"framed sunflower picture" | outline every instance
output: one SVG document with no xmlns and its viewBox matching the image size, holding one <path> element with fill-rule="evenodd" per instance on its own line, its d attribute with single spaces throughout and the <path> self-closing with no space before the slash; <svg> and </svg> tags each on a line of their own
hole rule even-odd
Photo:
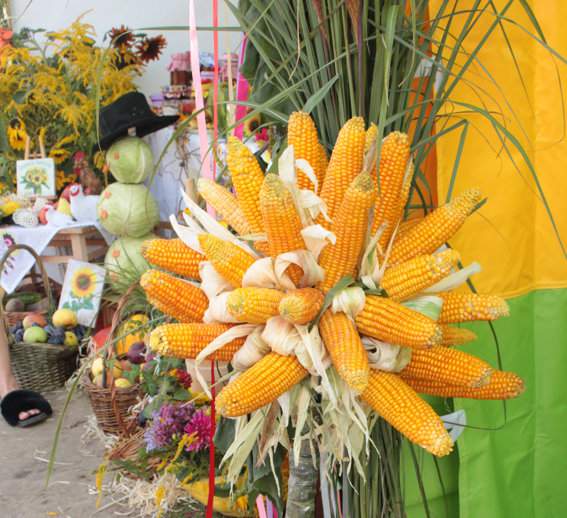
<svg viewBox="0 0 567 518">
<path fill-rule="evenodd" d="M 106 270 L 101 267 L 85 262 L 70 259 L 65 276 L 61 295 L 59 303 L 59 309 L 69 309 L 76 313 L 79 324 L 90 327 L 94 326 L 96 321 L 100 305 L 105 279 Z"/>
<path fill-rule="evenodd" d="M 55 174 L 55 167 L 53 159 L 49 158 L 42 158 L 38 159 L 18 160 L 16 164 L 17 190 L 18 196 L 25 197 L 48 197 L 56 195 Z"/>
</svg>

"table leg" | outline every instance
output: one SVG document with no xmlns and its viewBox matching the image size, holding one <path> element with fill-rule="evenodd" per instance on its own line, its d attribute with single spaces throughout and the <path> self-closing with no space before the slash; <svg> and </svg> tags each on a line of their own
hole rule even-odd
<svg viewBox="0 0 567 518">
<path fill-rule="evenodd" d="M 83 236 L 77 235 L 71 235 L 71 241 L 72 255 L 74 259 L 82 261 L 87 262 L 89 261 L 88 254 L 88 249 L 87 245 L 86 240 Z"/>
</svg>

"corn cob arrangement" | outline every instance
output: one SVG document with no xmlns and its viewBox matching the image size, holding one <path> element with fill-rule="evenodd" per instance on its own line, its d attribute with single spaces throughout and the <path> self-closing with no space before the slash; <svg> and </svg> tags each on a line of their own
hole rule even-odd
<svg viewBox="0 0 567 518">
<path fill-rule="evenodd" d="M 365 131 L 363 118 L 352 118 L 342 129 L 329 159 L 319 140 L 312 119 L 305 113 L 292 114 L 288 129 L 291 157 L 291 181 L 280 161 L 279 176 L 269 172 L 265 176 L 248 147 L 235 138 L 229 140 L 227 162 L 236 193 L 205 180 L 198 183 L 201 194 L 225 220 L 231 231 L 217 224 L 199 208 L 192 206 L 187 227 L 174 223 L 180 239 L 172 241 L 157 240 L 145 246 L 145 258 L 158 269 L 147 272 L 141 282 L 158 308 L 178 321 L 160 326 L 150 335 L 149 346 L 160 354 L 186 359 L 232 361 L 243 372 L 222 389 L 217 397 L 217 407 L 224 417 L 245 416 L 269 404 L 307 378 L 316 384 L 325 378 L 325 368 L 335 369 L 345 388 L 413 442 L 439 457 L 448 454 L 454 445 L 440 417 L 417 393 L 479 399 L 506 399 L 518 396 L 523 390 L 523 382 L 516 374 L 499 370 L 454 347 L 475 339 L 474 333 L 455 324 L 477 320 L 493 320 L 508 314 L 506 302 L 497 296 L 454 291 L 476 270 L 459 269 L 459 253 L 444 246 L 481 202 L 479 190 L 469 189 L 413 225 L 402 225 L 413 173 L 408 135 L 395 131 L 383 139 L 380 157 L 376 160 L 375 125 Z M 407 360 L 384 364 L 376 359 L 376 353 L 385 347 Z M 320 202 L 317 214 L 303 204 L 306 188 Z M 313 246 L 313 230 L 319 231 L 319 246 Z M 183 281 L 169 273 L 189 277 L 193 282 Z M 313 353 L 320 341 L 323 352 Z"/>
</svg>

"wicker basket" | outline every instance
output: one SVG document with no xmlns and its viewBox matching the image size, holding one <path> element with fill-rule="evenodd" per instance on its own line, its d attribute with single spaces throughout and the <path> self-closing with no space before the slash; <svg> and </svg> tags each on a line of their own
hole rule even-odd
<svg viewBox="0 0 567 518">
<path fill-rule="evenodd" d="M 128 416 L 128 409 L 135 405 L 139 400 L 139 386 L 135 385 L 129 388 L 122 389 L 98 387 L 91 382 L 87 374 L 83 381 L 83 385 L 88 394 L 92 409 L 96 417 L 99 426 L 106 433 L 124 436 L 129 436 L 135 429 L 137 425 L 136 416 Z"/>
<path fill-rule="evenodd" d="M 12 369 L 18 382 L 23 389 L 42 391 L 54 390 L 63 386 L 66 380 L 70 377 L 77 367 L 78 349 L 44 343 L 14 343 L 9 346 Z M 53 299 L 48 277 L 41 259 L 32 248 L 25 245 L 12 245 L 0 261 L 0 271 L 3 271 L 5 263 L 9 255 L 17 250 L 25 250 L 33 255 L 40 269 L 50 308 L 54 307 Z M 8 320 L 3 309 L 3 304 L 0 304 L 0 313 L 2 324 L 6 326 Z M 12 313 L 11 316 L 18 315 L 25 315 L 29 313 Z"/>
<path fill-rule="evenodd" d="M 124 436 L 129 436 L 136 430 L 137 420 L 135 416 L 128 416 L 128 409 L 136 404 L 139 400 L 140 389 L 138 384 L 128 388 L 104 387 L 99 387 L 93 384 L 87 371 L 83 379 L 83 385 L 89 397 L 93 411 L 99 425 L 104 432 Z M 121 315 L 129 296 L 137 286 L 133 284 L 120 299 L 113 317 L 106 347 L 106 354 L 107 360 L 115 357 L 113 336 L 120 322 Z"/>
</svg>

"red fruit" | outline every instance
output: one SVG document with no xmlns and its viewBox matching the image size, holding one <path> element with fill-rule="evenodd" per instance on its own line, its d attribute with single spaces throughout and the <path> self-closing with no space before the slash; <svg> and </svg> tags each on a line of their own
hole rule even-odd
<svg viewBox="0 0 567 518">
<path fill-rule="evenodd" d="M 47 325 L 47 323 L 43 315 L 36 313 L 30 313 L 24 318 L 22 323 L 25 330 L 33 325 L 38 325 L 39 327 L 43 327 Z"/>
<path fill-rule="evenodd" d="M 110 326 L 100 330 L 92 336 L 91 340 L 94 345 L 95 352 L 103 348 L 105 344 L 111 329 Z"/>
</svg>

